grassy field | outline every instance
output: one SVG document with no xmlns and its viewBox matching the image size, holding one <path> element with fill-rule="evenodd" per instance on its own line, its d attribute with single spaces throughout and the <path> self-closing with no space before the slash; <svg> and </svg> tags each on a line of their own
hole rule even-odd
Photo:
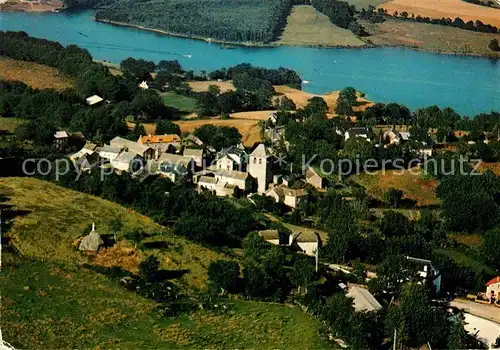
<svg viewBox="0 0 500 350">
<path fill-rule="evenodd" d="M 294 6 L 287 20 L 287 24 L 278 43 L 284 45 L 311 46 L 350 46 L 354 47 L 365 46 L 364 42 L 356 37 L 351 31 L 338 27 L 331 23 L 327 16 L 319 12 L 310 5 L 299 5 Z"/>
<path fill-rule="evenodd" d="M 15 60 L 5 57 L 0 57 L 0 79 L 20 81 L 34 88 L 43 89 L 53 88 L 51 89 L 61 90 L 72 87 L 73 83 L 71 79 L 61 74 L 54 68 L 48 66 L 30 62 Z"/>
<path fill-rule="evenodd" d="M 381 200 L 384 194 L 390 187 L 402 190 L 404 194 L 404 198 L 407 198 L 416 201 L 416 205 L 420 206 L 431 205 L 435 205 L 440 203 L 439 199 L 436 197 L 435 190 L 437 183 L 435 180 L 424 180 L 418 175 L 412 175 L 409 171 L 405 171 L 403 175 L 398 175 L 398 171 L 388 170 L 384 174 L 380 171 L 373 175 L 363 173 L 352 178 L 355 181 L 366 188 L 367 193 L 376 198 Z M 417 171 L 414 168 L 415 174 Z"/>
<path fill-rule="evenodd" d="M 321 324 L 297 308 L 280 304 L 227 300 L 228 310 L 224 313 L 202 310 L 175 318 L 160 318 L 154 310 L 157 304 L 123 288 L 116 282 L 83 264 L 130 267 L 146 254 L 158 255 L 164 269 L 185 269 L 189 272 L 177 281 L 185 294 L 205 286 L 208 263 L 223 256 L 167 232 L 160 236 L 153 236 L 150 240 L 161 240 L 167 243 L 167 248 L 137 252 L 132 246 L 120 243 L 99 253 L 95 257 L 84 255 L 72 248 L 72 244 L 88 223 L 95 221 L 100 234 L 110 233 L 109 220 L 119 218 L 125 222 L 125 229 L 117 233 L 119 238 L 126 229 L 137 228 L 151 233 L 163 229 L 147 218 L 110 202 L 62 188 L 48 182 L 25 178 L 1 178 L 0 183 L 0 194 L 8 198 L 7 205 L 12 205 L 17 214 L 7 234 L 22 255 L 18 255 L 9 249 L 4 249 L 0 282 L 2 286 L 1 321 L 3 339 L 17 348 L 198 348 L 301 348 L 328 348 L 320 336 Z"/>
<path fill-rule="evenodd" d="M 190 97 L 178 94 L 174 92 L 168 92 L 160 94 L 164 102 L 167 106 L 178 110 L 182 112 L 193 113 L 197 111 L 197 102 L 195 98 Z"/>
<path fill-rule="evenodd" d="M 375 7 L 383 3 L 388 0 L 347 0 L 348 3 L 357 7 L 355 8 L 359 10 L 363 8 L 368 8 L 369 5 L 375 6 Z"/>
<path fill-rule="evenodd" d="M 15 118 L 10 118 L 0 117 L 0 130 L 5 130 L 9 132 L 14 132 L 16 128 L 25 122 L 21 119 Z"/>
<path fill-rule="evenodd" d="M 486 24 L 490 24 L 499 27 L 500 25 L 500 9 L 493 8 L 477 5 L 460 0 L 421 0 L 417 1 L 411 0 L 391 0 L 380 5 L 390 13 L 397 11 L 401 13 L 405 11 L 416 16 L 419 15 L 423 17 L 438 18 L 444 17 L 453 19 L 459 17 L 466 22 L 479 20 Z"/>
<path fill-rule="evenodd" d="M 486 266 L 482 261 L 475 260 L 471 255 L 472 254 L 467 254 L 462 252 L 457 248 L 440 248 L 435 251 L 441 253 L 445 255 L 454 260 L 457 265 L 461 267 L 469 267 L 475 272 L 480 274 L 482 270 L 483 271 L 491 275 L 495 275 L 495 270 Z"/>
<path fill-rule="evenodd" d="M 237 90 L 234 86 L 231 81 L 190 81 L 188 83 L 191 88 L 194 92 L 200 92 L 207 91 L 209 87 L 209 86 L 213 85 L 218 86 L 221 92 L 226 92 L 229 90 Z"/>
<path fill-rule="evenodd" d="M 376 45 L 395 45 L 402 46 L 435 52 L 481 55 L 486 55 L 500 57 L 500 53 L 489 50 L 488 45 L 492 38 L 498 38 L 500 41 L 500 34 L 490 34 L 464 30 L 456 28 L 425 23 L 420 23 L 389 19 L 383 23 L 375 24 L 365 21 L 361 21 L 362 24 L 372 36 L 365 38 Z"/>
<path fill-rule="evenodd" d="M 222 258 L 220 254 L 192 243 L 185 239 L 174 235 L 148 218 L 114 203 L 91 196 L 63 188 L 51 183 L 31 178 L 0 178 L 0 193 L 10 198 L 9 204 L 13 205 L 24 214 L 17 217 L 9 232 L 9 236 L 18 250 L 27 257 L 77 263 L 89 262 L 89 258 L 80 254 L 72 245 L 88 225 L 95 221 L 99 233 L 103 235 L 113 233 L 110 229 L 110 220 L 117 218 L 124 222 L 124 227 L 117 234 L 119 240 L 128 231 L 135 229 L 152 234 L 163 230 L 165 234 L 152 238 L 162 240 L 168 246 L 168 250 L 157 250 L 138 251 L 124 244 L 103 250 L 91 261 L 104 266 L 111 266 L 116 263 L 124 268 L 132 271 L 136 268 L 140 258 L 148 254 L 157 254 L 164 269 L 175 270 L 184 269 L 189 271 L 178 280 L 178 284 L 194 291 L 205 287 L 207 268 L 211 261 Z"/>
<path fill-rule="evenodd" d="M 176 318 L 159 318 L 154 310 L 156 304 L 120 287 L 117 283 L 91 270 L 65 264 L 20 259 L 14 266 L 4 267 L 0 273 L 0 280 L 2 285 L 1 324 L 4 340 L 17 348 L 47 349 L 70 348 L 121 348 L 125 349 L 150 348 L 242 348 L 322 348 L 329 347 L 319 336 L 320 324 L 299 309 L 278 304 L 238 301 L 227 301 L 228 309 L 226 314 L 204 311 Z"/>
</svg>

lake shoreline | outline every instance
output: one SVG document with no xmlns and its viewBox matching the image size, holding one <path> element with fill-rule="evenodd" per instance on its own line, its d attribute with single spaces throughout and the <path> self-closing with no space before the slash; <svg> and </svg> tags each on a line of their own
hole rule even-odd
<svg viewBox="0 0 500 350">
<path fill-rule="evenodd" d="M 158 34 L 181 38 L 207 42 L 220 45 L 224 48 L 225 45 L 230 46 L 226 48 L 228 49 L 235 47 L 262 48 L 295 47 L 300 48 L 334 49 L 347 49 L 351 50 L 360 49 L 389 48 L 400 48 L 442 55 L 446 55 L 487 58 L 491 59 L 500 60 L 500 56 L 479 54 L 477 53 L 461 53 L 457 52 L 433 50 L 419 47 L 408 46 L 399 44 L 377 45 L 366 43 L 362 46 L 334 45 L 304 45 L 282 44 L 278 42 L 269 43 L 239 42 L 235 42 L 209 38 L 201 36 L 171 32 L 159 29 L 151 28 L 134 24 L 122 22 L 103 19 L 97 19 L 94 15 L 93 20 L 102 23 L 117 26 L 133 28 Z"/>
</svg>

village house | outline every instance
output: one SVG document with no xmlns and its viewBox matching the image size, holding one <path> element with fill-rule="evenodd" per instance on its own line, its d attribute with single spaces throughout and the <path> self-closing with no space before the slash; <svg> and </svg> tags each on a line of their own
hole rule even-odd
<svg viewBox="0 0 500 350">
<path fill-rule="evenodd" d="M 402 132 L 391 129 L 387 131 L 383 134 L 383 136 L 384 142 L 389 145 L 394 145 L 392 144 L 398 145 L 409 141 L 410 137 L 410 133 L 408 132 Z"/>
<path fill-rule="evenodd" d="M 347 297 L 353 298 L 353 305 L 356 312 L 369 312 L 381 310 L 382 306 L 376 299 L 369 291 L 368 289 L 358 285 L 349 284 L 348 286 L 342 286 L 345 292 Z"/>
<path fill-rule="evenodd" d="M 63 150 L 67 147 L 69 139 L 69 136 L 67 132 L 65 131 L 57 131 L 54 135 L 55 140 L 54 141 L 54 145 L 57 149 L 62 150 Z"/>
<path fill-rule="evenodd" d="M 252 178 L 249 173 L 231 170 L 220 170 L 214 172 L 214 176 L 218 181 L 218 183 L 226 185 L 227 184 L 232 186 L 237 187 L 241 190 L 246 193 L 250 192 L 252 188 Z"/>
<path fill-rule="evenodd" d="M 241 171 L 246 171 L 247 167 L 248 160 L 248 156 L 244 149 L 241 149 L 234 146 L 231 146 L 217 153 L 216 158 L 216 168 L 219 169 Z"/>
<path fill-rule="evenodd" d="M 157 159 L 164 153 L 173 153 L 181 147 L 181 138 L 177 134 L 155 135 L 149 135 L 141 136 L 137 143 L 143 146 L 148 147 L 153 149 L 155 154 L 154 158 Z"/>
<path fill-rule="evenodd" d="M 284 185 L 279 185 L 271 188 L 264 193 L 264 195 L 274 198 L 277 203 L 282 203 L 289 207 L 296 209 L 299 205 L 301 201 L 306 199 L 307 193 L 300 189 L 292 189 Z"/>
<path fill-rule="evenodd" d="M 86 102 L 89 106 L 93 106 L 101 104 L 104 100 L 103 98 L 97 95 L 93 95 L 87 98 L 86 97 Z"/>
<path fill-rule="evenodd" d="M 91 153 L 86 153 L 78 157 L 79 158 L 72 159 L 75 168 L 82 172 L 87 172 L 96 167 L 101 165 L 103 162 L 103 160 L 96 151 Z"/>
<path fill-rule="evenodd" d="M 276 245 L 280 245 L 280 238 L 279 231 L 277 230 L 261 230 L 263 231 L 258 231 L 258 235 L 265 241 L 272 244 Z"/>
<path fill-rule="evenodd" d="M 318 189 L 323 189 L 325 186 L 325 179 L 320 176 L 312 167 L 308 167 L 305 174 L 305 179 L 307 183 L 312 185 L 313 186 Z"/>
<path fill-rule="evenodd" d="M 419 276 L 421 277 L 423 282 L 432 284 L 433 287 L 436 293 L 439 294 L 441 287 L 441 275 L 440 271 L 433 266 L 430 260 L 423 259 L 407 256 L 406 258 L 410 261 L 417 267 Z"/>
<path fill-rule="evenodd" d="M 289 237 L 289 245 L 296 248 L 301 252 L 309 256 L 315 257 L 319 253 L 320 243 L 320 239 L 317 233 L 313 232 L 293 232 Z"/>
<path fill-rule="evenodd" d="M 151 147 L 137 143 L 120 137 L 116 137 L 110 141 L 110 146 L 122 149 L 128 152 L 133 153 L 141 157 L 146 160 L 153 159 L 154 151 Z"/>
<path fill-rule="evenodd" d="M 82 149 L 75 153 L 69 156 L 70 160 L 73 162 L 77 161 L 76 160 L 84 155 L 88 154 L 92 154 L 95 152 L 99 152 L 99 147 L 95 144 L 91 142 L 87 142 L 83 147 Z"/>
<path fill-rule="evenodd" d="M 486 297 L 492 304 L 496 301 L 500 300 L 500 276 L 497 276 L 486 283 Z"/>
<path fill-rule="evenodd" d="M 197 167 L 202 167 L 203 165 L 204 151 L 203 149 L 185 148 L 183 152 L 183 156 L 185 157 L 189 157 L 193 159 Z"/>
<path fill-rule="evenodd" d="M 99 153 L 100 157 L 107 160 L 112 161 L 116 159 L 120 154 L 122 152 L 122 148 L 109 146 L 110 145 L 106 145 L 101 148 L 101 149 Z"/>
<path fill-rule="evenodd" d="M 366 139 L 367 141 L 371 141 L 373 137 L 372 132 L 368 128 L 362 127 L 355 127 L 346 131 L 344 135 L 345 141 L 349 140 L 347 139 L 358 137 Z"/>
<path fill-rule="evenodd" d="M 206 190 L 210 191 L 214 193 L 216 192 L 216 186 L 218 181 L 215 177 L 203 175 L 199 177 L 197 183 L 199 193 L 200 192 L 204 190 Z"/>
<path fill-rule="evenodd" d="M 126 151 L 122 151 L 115 159 L 111 160 L 110 164 L 113 168 L 119 172 L 130 172 L 134 173 L 138 171 L 145 166 L 145 159 L 135 152 Z"/>
<path fill-rule="evenodd" d="M 179 155 L 168 153 L 163 153 L 158 160 L 160 175 L 167 177 L 172 181 L 175 182 L 182 178 L 186 177 L 191 175 L 195 168 L 194 161 L 191 157 L 187 157 Z"/>
<path fill-rule="evenodd" d="M 146 81 L 142 81 L 138 86 L 140 86 L 138 87 L 144 90 L 150 89 L 152 87 L 150 83 Z"/>
</svg>

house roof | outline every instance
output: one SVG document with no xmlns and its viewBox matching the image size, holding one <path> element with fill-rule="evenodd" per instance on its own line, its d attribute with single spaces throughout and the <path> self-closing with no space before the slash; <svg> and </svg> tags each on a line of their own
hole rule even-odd
<svg viewBox="0 0 500 350">
<path fill-rule="evenodd" d="M 252 157 L 265 158 L 269 155 L 270 155 L 269 151 L 266 148 L 264 144 L 259 144 L 251 154 Z"/>
<path fill-rule="evenodd" d="M 265 240 L 275 240 L 279 239 L 279 231 L 277 230 L 261 230 L 263 231 L 258 231 L 259 236 L 263 238 Z"/>
<path fill-rule="evenodd" d="M 486 283 L 486 286 L 489 286 L 495 284 L 500 283 L 500 276 L 497 276 Z"/>
<path fill-rule="evenodd" d="M 142 144 L 155 143 L 169 143 L 180 142 L 181 138 L 176 134 L 166 134 L 164 135 L 149 135 L 141 136 L 138 141 L 138 143 Z"/>
<path fill-rule="evenodd" d="M 249 174 L 245 172 L 236 171 L 232 170 L 218 170 L 214 173 L 217 175 L 224 177 L 236 179 L 241 180 L 245 180 L 248 178 Z"/>
<path fill-rule="evenodd" d="M 407 259 L 420 266 L 428 266 L 433 270 L 437 271 L 437 270 L 432 264 L 431 260 L 424 259 L 407 256 L 406 257 Z"/>
<path fill-rule="evenodd" d="M 217 179 L 215 177 L 205 176 L 200 176 L 200 178 L 198 180 L 198 184 L 202 183 L 215 184 L 217 183 Z"/>
<path fill-rule="evenodd" d="M 110 146 L 109 145 L 105 145 L 101 148 L 100 152 L 113 153 L 119 154 L 122 150 L 122 148 Z"/>
<path fill-rule="evenodd" d="M 193 158 L 184 156 L 168 153 L 163 153 L 158 160 L 161 163 L 170 163 L 180 165 L 187 167 L 191 164 L 192 159 Z"/>
<path fill-rule="evenodd" d="M 85 139 L 85 137 L 83 133 L 81 132 L 73 132 L 68 135 L 74 138 Z"/>
<path fill-rule="evenodd" d="M 56 139 L 61 138 L 68 138 L 69 136 L 67 132 L 65 131 L 57 131 L 54 136 Z"/>
<path fill-rule="evenodd" d="M 137 156 L 138 155 L 134 152 L 124 151 L 123 152 L 118 155 L 118 156 L 115 160 L 115 162 L 129 163 L 133 161 Z"/>
<path fill-rule="evenodd" d="M 366 311 L 376 311 L 382 309 L 381 305 L 375 298 L 367 289 L 356 286 L 350 285 L 348 288 L 347 297 L 350 297 L 354 299 L 354 305 L 355 311 L 359 312 Z"/>
<path fill-rule="evenodd" d="M 353 137 L 366 135 L 369 139 L 370 138 L 372 137 L 372 133 L 368 128 L 362 127 L 355 127 L 350 129 L 346 132 L 348 133 L 349 137 Z"/>
<path fill-rule="evenodd" d="M 129 152 L 133 152 L 140 155 L 143 155 L 150 147 L 145 146 L 135 142 L 119 137 L 116 137 L 110 141 L 110 145 L 113 147 L 118 147 L 127 149 Z"/>
<path fill-rule="evenodd" d="M 204 152 L 203 149 L 194 149 L 186 148 L 185 150 L 184 148 L 183 156 L 188 157 L 202 157 Z"/>
<path fill-rule="evenodd" d="M 91 142 L 87 141 L 84 147 L 83 148 L 88 150 L 93 151 L 97 148 L 97 145 Z"/>
<path fill-rule="evenodd" d="M 314 232 L 300 232 L 298 233 L 294 233 L 294 241 L 298 242 L 309 243 L 316 243 L 320 240 L 318 235 Z"/>
<path fill-rule="evenodd" d="M 400 132 L 401 139 L 407 141 L 410 139 L 410 133 L 408 132 Z"/>
<path fill-rule="evenodd" d="M 87 98 L 86 97 L 86 101 L 88 105 L 93 105 L 102 102 L 104 99 L 101 97 L 97 95 L 93 95 Z"/>
<path fill-rule="evenodd" d="M 301 197 L 307 195 L 307 194 L 304 190 L 300 189 L 292 189 L 285 186 L 283 186 L 283 192 L 285 196 L 297 197 Z"/>
<path fill-rule="evenodd" d="M 202 145 L 204 144 L 203 141 L 194 135 L 193 134 L 189 134 L 186 138 L 186 140 L 192 141 L 194 143 L 201 146 Z"/>
<path fill-rule="evenodd" d="M 321 177 L 312 167 L 308 167 L 305 175 L 307 180 L 313 177 Z"/>
</svg>

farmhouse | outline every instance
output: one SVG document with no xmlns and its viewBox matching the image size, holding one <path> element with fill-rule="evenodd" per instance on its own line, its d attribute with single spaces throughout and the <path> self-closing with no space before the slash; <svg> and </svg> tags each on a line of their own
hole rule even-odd
<svg viewBox="0 0 500 350">
<path fill-rule="evenodd" d="M 55 140 L 54 141 L 54 145 L 57 149 L 61 150 L 65 149 L 68 143 L 69 137 L 68 133 L 65 131 L 57 131 L 54 135 Z"/>
<path fill-rule="evenodd" d="M 86 99 L 86 103 L 90 106 L 98 105 L 102 103 L 104 100 L 103 98 L 97 95 L 93 95 L 87 98 Z"/>
<path fill-rule="evenodd" d="M 133 153 L 147 160 L 152 159 L 154 154 L 154 150 L 151 147 L 134 142 L 128 140 L 120 137 L 116 137 L 110 141 L 110 146 L 123 149 L 128 152 Z"/>
<path fill-rule="evenodd" d="M 439 294 L 441 286 L 441 276 L 440 271 L 435 268 L 430 260 L 423 259 L 407 256 L 406 258 L 414 264 L 415 264 L 418 269 L 419 276 L 422 278 L 423 282 L 432 284 L 437 294 Z"/>
<path fill-rule="evenodd" d="M 144 166 L 144 158 L 138 154 L 134 152 L 126 151 L 122 151 L 116 158 L 111 161 L 111 166 L 119 172 L 136 172 Z"/>
<path fill-rule="evenodd" d="M 297 208 L 300 202 L 307 197 L 307 193 L 300 189 L 292 189 L 284 185 L 279 185 L 271 188 L 264 193 L 264 195 L 274 198 L 277 203 L 282 203 L 292 208 Z"/>
<path fill-rule="evenodd" d="M 194 168 L 194 162 L 192 158 L 174 154 L 165 153 L 160 156 L 158 160 L 159 165 L 160 163 L 159 170 L 161 175 L 167 177 L 174 182 L 181 178 L 189 175 L 193 172 Z"/>
<path fill-rule="evenodd" d="M 183 152 L 183 156 L 185 157 L 189 157 L 193 159 L 197 167 L 202 167 L 203 165 L 204 150 L 202 149 L 185 148 Z"/>
<path fill-rule="evenodd" d="M 200 176 L 197 183 L 198 187 L 198 191 L 208 190 L 213 192 L 215 193 L 218 180 L 214 177 L 210 176 L 207 176 L 203 175 L 205 176 Z"/>
<path fill-rule="evenodd" d="M 309 256 L 316 256 L 319 251 L 320 243 L 320 239 L 317 233 L 313 232 L 295 232 L 289 235 L 289 245 L 296 248 L 300 251 Z"/>
<path fill-rule="evenodd" d="M 347 139 L 358 137 L 366 139 L 367 141 L 371 141 L 373 137 L 372 133 L 368 128 L 362 127 L 355 127 L 346 131 L 344 135 L 345 141 L 349 140 Z"/>
<path fill-rule="evenodd" d="M 486 283 L 486 297 L 492 302 L 493 302 L 500 299 L 500 276 L 497 276 Z"/>
<path fill-rule="evenodd" d="M 308 167 L 306 171 L 305 178 L 307 183 L 312 185 L 313 186 L 318 189 L 323 189 L 325 185 L 325 181 L 324 180 L 312 167 Z"/>
<path fill-rule="evenodd" d="M 112 161 L 116 159 L 122 151 L 122 148 L 105 145 L 106 146 L 103 146 L 99 153 L 100 157 L 107 160 Z"/>
<path fill-rule="evenodd" d="M 155 135 L 148 135 L 139 137 L 138 144 L 154 149 L 155 157 L 157 160 L 162 153 L 171 152 L 175 152 L 181 145 L 181 138 L 177 134 Z"/>
<path fill-rule="evenodd" d="M 276 245 L 280 245 L 280 238 L 279 231 L 277 230 L 261 230 L 263 231 L 258 231 L 259 236 L 262 237 L 263 240 L 269 243 Z"/>
</svg>

